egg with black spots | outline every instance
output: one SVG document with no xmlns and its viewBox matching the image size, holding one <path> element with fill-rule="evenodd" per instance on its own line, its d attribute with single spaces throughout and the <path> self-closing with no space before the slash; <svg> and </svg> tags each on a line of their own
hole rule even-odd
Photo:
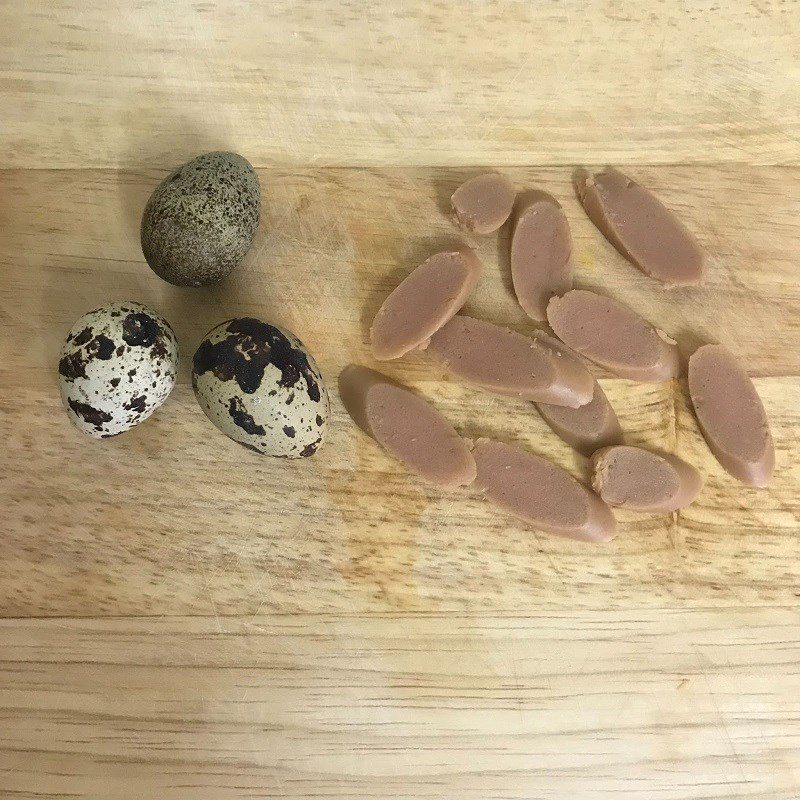
<svg viewBox="0 0 800 800">
<path fill-rule="evenodd" d="M 108 438 L 129 429 L 145 420 L 164 402 L 174 386 L 178 361 L 178 347 L 174 333 L 165 319 L 145 306 L 134 302 L 120 302 L 107 305 L 84 315 L 72 326 L 61 351 L 58 369 L 62 399 L 69 418 L 84 433 L 95 438 Z"/>
<path fill-rule="evenodd" d="M 330 413 L 328 393 L 316 362 L 300 340 L 289 332 L 254 318 L 239 318 L 226 321 L 210 331 L 200 344 L 193 358 L 192 381 L 198 403 L 212 423 L 231 439 L 257 452 L 276 457 L 301 458 L 313 455 L 323 443 Z"/>
<path fill-rule="evenodd" d="M 251 246 L 259 221 L 261 200 L 258 177 L 250 163 L 239 154 L 228 152 L 212 152 L 197 157 L 175 170 L 153 192 L 144 210 L 141 226 L 141 245 L 146 261 L 154 272 L 166 281 L 179 286 L 199 286 L 217 283 L 229 274 L 241 261 Z"/>
</svg>

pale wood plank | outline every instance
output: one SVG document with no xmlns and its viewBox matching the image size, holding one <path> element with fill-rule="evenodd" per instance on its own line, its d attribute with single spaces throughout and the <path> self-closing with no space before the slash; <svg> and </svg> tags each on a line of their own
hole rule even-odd
<svg viewBox="0 0 800 800">
<path fill-rule="evenodd" d="M 710 476 L 699 503 L 676 517 L 620 514 L 621 535 L 611 548 L 590 548 L 543 537 L 496 513 L 473 495 L 447 495 L 421 486 L 354 429 L 335 399 L 332 438 L 317 460 L 302 464 L 274 463 L 242 451 L 210 428 L 194 401 L 185 377 L 189 357 L 205 330 L 226 317 L 244 313 L 264 316 L 297 331 L 317 356 L 332 388 L 340 369 L 351 360 L 369 360 L 364 334 L 374 309 L 402 274 L 455 232 L 436 204 L 469 172 L 458 170 L 349 170 L 261 171 L 266 201 L 263 230 L 246 265 L 223 287 L 201 291 L 172 289 L 150 273 L 139 252 L 137 223 L 146 195 L 162 173 L 5 172 L 0 309 L 6 334 L 0 342 L 0 373 L 7 388 L 0 402 L 4 450 L 0 459 L 4 558 L 0 564 L 0 608 L 7 614 L 251 613 L 261 610 L 486 608 L 491 609 L 589 608 L 795 602 L 800 582 L 800 407 L 797 403 L 800 305 L 794 257 L 800 243 L 800 171 L 782 168 L 640 168 L 634 173 L 679 207 L 710 253 L 709 281 L 703 290 L 664 293 L 615 254 L 587 221 L 570 193 L 567 170 L 510 170 L 518 186 L 543 185 L 562 199 L 575 232 L 580 282 L 624 298 L 692 349 L 698 339 L 718 338 L 738 351 L 758 380 L 774 429 L 780 468 L 770 491 L 745 490 L 718 468 L 699 437 L 679 387 L 604 382 L 631 440 L 678 449 Z M 62 335 L 77 315 L 115 297 L 149 301 L 174 323 L 185 355 L 181 386 L 152 422 L 100 447 L 74 431 L 59 408 L 54 367 Z M 529 406 L 448 383 L 440 369 L 420 357 L 390 365 L 388 371 L 430 397 L 467 436 L 495 435 L 525 444 L 584 476 L 586 465 L 552 434 Z M 468 309 L 481 316 L 530 331 L 508 288 L 495 237 L 477 242 L 487 272 Z"/>
<path fill-rule="evenodd" d="M 373 312 L 398 280 L 438 246 L 460 237 L 442 210 L 445 198 L 473 171 L 463 169 L 305 170 L 259 170 L 265 204 L 261 229 L 245 265 L 220 287 L 197 290 L 175 289 L 157 278 L 144 263 L 139 242 L 139 223 L 144 203 L 165 172 L 63 171 L 3 171 L 0 196 L 0 312 L 8 334 L 0 342 L 0 369 L 23 369 L 35 373 L 24 379 L 38 386 L 48 385 L 42 368 L 51 364 L 66 330 L 81 313 L 117 297 L 137 299 L 158 306 L 174 325 L 187 354 L 214 323 L 242 311 L 264 315 L 295 330 L 334 375 L 346 359 L 366 357 L 365 336 Z M 573 231 L 578 283 L 605 291 L 629 304 L 679 341 L 689 353 L 699 341 L 719 340 L 739 353 L 754 375 L 797 375 L 800 347 L 800 285 L 796 279 L 800 236 L 800 168 L 637 167 L 629 173 L 659 193 L 696 233 L 709 257 L 705 286 L 665 292 L 621 258 L 589 222 L 572 193 L 569 168 L 505 170 L 518 187 L 542 186 L 563 203 Z M 465 239 L 479 249 L 486 275 L 466 310 L 525 331 L 532 327 L 512 296 L 505 259 L 508 239 L 493 237 Z M 413 366 L 415 377 L 431 377 L 418 359 Z"/>
<path fill-rule="evenodd" d="M 598 611 L 505 616 L 464 614 L 342 615 L 260 615 L 247 618 L 68 619 L 0 621 L 0 774 L 5 798 L 162 798 L 166 800 L 265 797 L 308 798 L 414 798 L 512 800 L 613 797 L 628 800 L 793 800 L 800 785 L 799 620 L 795 609 Z"/>
<path fill-rule="evenodd" d="M 497 512 L 471 493 L 447 494 L 422 486 L 352 427 L 336 399 L 331 439 L 319 458 L 310 463 L 284 465 L 245 453 L 210 429 L 186 386 L 152 421 L 103 448 L 72 431 L 52 392 L 20 390 L 15 400 L 2 399 L 1 435 L 7 449 L 0 465 L 4 557 L 0 563 L 0 607 L 5 614 L 252 613 L 261 610 L 374 609 L 396 610 L 589 608 L 794 603 L 800 591 L 799 480 L 800 417 L 796 401 L 800 379 L 759 379 L 778 446 L 778 472 L 773 486 L 766 492 L 744 489 L 722 472 L 705 449 L 688 414 L 679 406 L 677 441 L 671 399 L 622 382 L 604 383 L 632 441 L 671 447 L 699 466 L 709 481 L 696 505 L 676 517 L 619 513 L 620 537 L 609 547 L 587 547 L 546 537 Z M 413 382 L 468 435 L 494 434 L 529 447 L 585 477 L 585 464 L 553 436 L 530 408 L 508 401 L 493 401 L 443 382 Z"/>
<path fill-rule="evenodd" d="M 411 0 L 372 4 L 349 0 L 258 2 L 232 0 L 223 6 L 192 0 L 157 2 L 18 0 L 0 6 L 0 105 L 3 109 L 1 165 L 23 167 L 166 167 L 206 149 L 237 148 L 259 165 L 317 163 L 330 165 L 443 164 L 550 164 L 598 161 L 659 163 L 727 161 L 762 164 L 798 163 L 800 17 L 795 0 L 752 0 L 714 5 L 701 0 L 637 4 L 610 2 L 419 2 Z"/>
<path fill-rule="evenodd" d="M 795 800 L 800 794 L 800 751 L 797 600 L 800 582 L 800 301 L 796 257 L 800 249 L 798 13 L 794 0 L 734 3 L 481 3 L 229 2 L 12 2 L 0 4 L 0 168 L 0 188 L 0 796 L 28 800 L 59 797 L 184 800 L 273 797 L 589 800 Z M 589 548 L 549 539 L 516 525 L 475 498 L 425 490 L 352 428 L 336 400 L 332 440 L 313 464 L 273 464 L 219 437 L 200 414 L 185 380 L 188 357 L 208 326 L 235 313 L 265 316 L 296 330 L 316 354 L 331 385 L 345 362 L 366 359 L 365 327 L 382 297 L 414 264 L 455 233 L 439 207 L 474 165 L 620 162 L 677 208 L 711 254 L 709 279 L 703 290 L 664 294 L 620 259 L 592 228 L 570 195 L 568 168 L 506 170 L 520 186 L 542 185 L 563 200 L 574 231 L 580 283 L 614 293 L 678 337 L 685 352 L 708 338 L 733 346 L 756 376 L 779 446 L 776 482 L 768 492 L 744 491 L 715 464 L 698 434 L 680 385 L 643 387 L 602 379 L 631 441 L 673 447 L 709 476 L 699 503 L 673 517 L 621 515 L 621 536 L 610 548 Z M 54 366 L 61 337 L 79 313 L 123 296 L 150 302 L 176 325 L 185 358 L 179 389 L 151 422 L 100 448 L 72 431 L 58 405 Z M 263 169 L 265 220 L 249 262 L 222 288 L 193 292 L 166 287 L 142 263 L 137 224 L 146 197 L 167 169 L 201 150 L 237 148 Z M 430 397 L 467 435 L 496 434 L 526 445 L 583 476 L 585 464 L 552 436 L 530 407 L 457 387 L 421 358 L 391 366 L 390 372 Z M 488 272 L 468 310 L 524 331 L 531 327 L 508 294 L 500 236 L 477 243 Z M 321 165 L 371 165 L 371 170 L 321 169 Z"/>
</svg>

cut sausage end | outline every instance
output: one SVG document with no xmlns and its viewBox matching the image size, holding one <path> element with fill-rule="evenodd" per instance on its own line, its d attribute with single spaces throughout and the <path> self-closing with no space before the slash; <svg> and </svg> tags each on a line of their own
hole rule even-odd
<svg viewBox="0 0 800 800">
<path fill-rule="evenodd" d="M 396 359 L 421 346 L 462 307 L 477 284 L 481 271 L 481 264 L 474 251 L 466 247 L 459 250 L 438 253 L 430 257 L 405 278 L 387 298 L 375 316 L 370 333 L 373 354 L 379 361 Z"/>
<path fill-rule="evenodd" d="M 696 285 L 702 281 L 704 268 L 704 255 L 696 240 L 680 220 L 649 191 L 616 169 L 609 168 L 593 174 L 582 168 L 573 173 L 573 181 L 577 196 L 592 222 L 621 255 L 645 273 L 669 287 Z"/>
<path fill-rule="evenodd" d="M 495 173 L 486 173 L 475 177 L 467 181 L 456 190 L 451 199 L 452 207 L 459 225 L 465 230 L 482 235 L 494 233 L 506 222 L 512 211 L 515 195 L 515 190 L 509 181 L 502 175 Z"/>
<path fill-rule="evenodd" d="M 592 456 L 591 463 L 593 471 L 592 486 L 605 502 L 612 506 L 644 511 L 669 512 L 686 507 L 696 499 L 703 486 L 702 475 L 692 466 L 671 453 L 658 453 L 637 447 L 619 445 L 602 448 Z"/>
<path fill-rule="evenodd" d="M 528 316 L 539 322 L 545 321 L 547 305 L 552 296 L 564 294 L 572 287 L 572 269 L 570 259 L 572 248 L 570 228 L 562 208 L 552 196 L 542 191 L 534 190 L 522 194 L 518 197 L 514 208 L 510 255 L 512 281 L 519 304 Z"/>
<path fill-rule="evenodd" d="M 549 324 L 558 337 L 579 354 L 599 364 L 618 376 L 641 382 L 655 382 L 673 379 L 680 373 L 680 358 L 676 343 L 629 308 L 613 299 L 584 290 L 571 290 L 561 297 L 555 297 L 550 300 L 547 310 Z"/>
<path fill-rule="evenodd" d="M 592 400 L 588 403 L 577 408 L 540 403 L 536 404 L 538 411 L 553 431 L 568 444 L 587 457 L 599 449 L 622 441 L 622 431 L 616 414 L 599 383 L 595 381 Z"/>
<path fill-rule="evenodd" d="M 441 360 L 453 375 L 466 383 L 498 394 L 536 401 L 576 407 L 591 402 L 593 390 L 593 378 L 585 366 L 551 338 L 540 335 L 530 338 L 511 330 L 479 320 L 459 315 L 455 317 L 432 337 L 428 351 Z"/>
<path fill-rule="evenodd" d="M 449 422 L 432 406 L 419 396 L 392 381 L 380 373 L 361 366 L 352 365 L 344 369 L 339 378 L 339 392 L 344 406 L 356 424 L 411 471 L 430 483 L 446 488 L 454 488 L 471 484 L 475 479 L 476 467 L 468 442 L 461 438 Z"/>
<path fill-rule="evenodd" d="M 545 459 L 512 446 L 488 439 L 477 441 L 473 451 L 477 468 L 476 485 L 488 499 L 524 521 L 545 532 L 581 541 L 606 542 L 615 537 L 615 520 L 610 508 L 598 497 L 564 470 Z"/>
<path fill-rule="evenodd" d="M 723 346 L 710 344 L 701 347 L 690 356 L 688 368 L 688 387 L 700 429 L 711 451 L 725 470 L 745 484 L 755 487 L 766 487 L 772 479 L 775 463 L 774 445 L 764 407 L 752 381 L 732 354 Z"/>
</svg>

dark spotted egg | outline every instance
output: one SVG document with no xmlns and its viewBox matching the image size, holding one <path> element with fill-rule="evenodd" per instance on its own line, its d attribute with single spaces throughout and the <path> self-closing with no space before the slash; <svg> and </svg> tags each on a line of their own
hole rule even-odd
<svg viewBox="0 0 800 800">
<path fill-rule="evenodd" d="M 73 325 L 62 348 L 59 364 L 59 375 L 62 398 L 69 417 L 81 431 L 95 438 L 106 438 L 127 430 L 148 418 L 165 400 L 174 386 L 178 359 L 178 349 L 175 336 L 170 326 L 162 317 L 139 303 L 122 302 L 110 304 L 86 314 Z"/>
<path fill-rule="evenodd" d="M 251 164 L 239 154 L 228 152 L 213 152 L 201 155 L 180 167 L 164 179 L 151 196 L 144 211 L 141 227 L 141 243 L 145 259 L 156 274 L 168 282 L 180 286 L 200 286 L 219 282 L 241 262 L 251 245 L 259 222 L 261 201 L 258 177 Z"/>
<path fill-rule="evenodd" d="M 328 394 L 316 363 L 303 344 L 291 333 L 253 318 L 240 318 L 223 322 L 208 333 L 194 355 L 192 374 L 193 387 L 200 406 L 211 421 L 231 439 L 255 451 L 276 457 L 297 458 L 313 455 L 323 442 L 329 416 Z"/>
</svg>

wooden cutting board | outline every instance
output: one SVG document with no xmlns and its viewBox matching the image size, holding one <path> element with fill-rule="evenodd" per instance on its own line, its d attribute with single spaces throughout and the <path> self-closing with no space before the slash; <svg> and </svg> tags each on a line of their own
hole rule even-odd
<svg viewBox="0 0 800 800">
<path fill-rule="evenodd" d="M 372 798 L 718 800 L 795 800 L 800 794 L 800 287 L 799 6 L 771 0 L 721 7 L 694 0 L 687 3 L 393 3 L 384 8 L 352 3 L 66 3 L 16 0 L 0 8 L 0 385 L 0 798 Z M 711 339 L 732 347 L 754 377 L 770 418 L 778 452 L 775 480 L 769 490 L 744 489 L 719 468 L 699 436 L 682 381 L 641 386 L 599 374 L 630 442 L 670 448 L 702 469 L 707 485 L 696 504 L 674 515 L 619 514 L 619 536 L 611 545 L 594 547 L 552 539 L 515 522 L 470 493 L 446 493 L 422 486 L 352 427 L 335 393 L 337 374 L 348 362 L 371 363 L 365 333 L 381 300 L 419 261 L 460 236 L 444 213 L 450 192 L 482 166 L 499 167 L 519 188 L 541 186 L 562 201 L 573 229 L 577 282 L 623 300 L 678 340 L 684 353 Z M 241 314 L 261 317 L 293 330 L 315 355 L 332 392 L 332 429 L 318 457 L 301 463 L 274 462 L 242 449 L 216 432 L 196 405 L 187 379 L 190 356 L 207 329 Z M 102 445 L 79 435 L 60 408 L 55 366 L 61 341 L 78 315 L 114 299 L 140 300 L 164 314 L 177 331 L 184 358 L 176 391 L 148 423 Z M 264 199 L 261 229 L 245 264 L 219 288 L 172 288 L 153 275 L 142 259 L 137 228 L 146 198 L 172 165 L 215 147 L 237 149 L 257 165 Z M 701 288 L 665 292 L 619 257 L 587 220 L 570 191 L 572 165 L 617 162 L 679 213 L 709 253 L 708 278 Z M 496 436 L 529 448 L 585 478 L 586 463 L 552 434 L 530 404 L 484 394 L 450 382 L 435 363 L 421 356 L 386 365 L 387 372 L 427 396 L 467 437 Z M 524 332 L 533 328 L 514 301 L 507 269 L 508 235 L 463 239 L 478 249 L 486 272 L 466 311 Z"/>
</svg>

